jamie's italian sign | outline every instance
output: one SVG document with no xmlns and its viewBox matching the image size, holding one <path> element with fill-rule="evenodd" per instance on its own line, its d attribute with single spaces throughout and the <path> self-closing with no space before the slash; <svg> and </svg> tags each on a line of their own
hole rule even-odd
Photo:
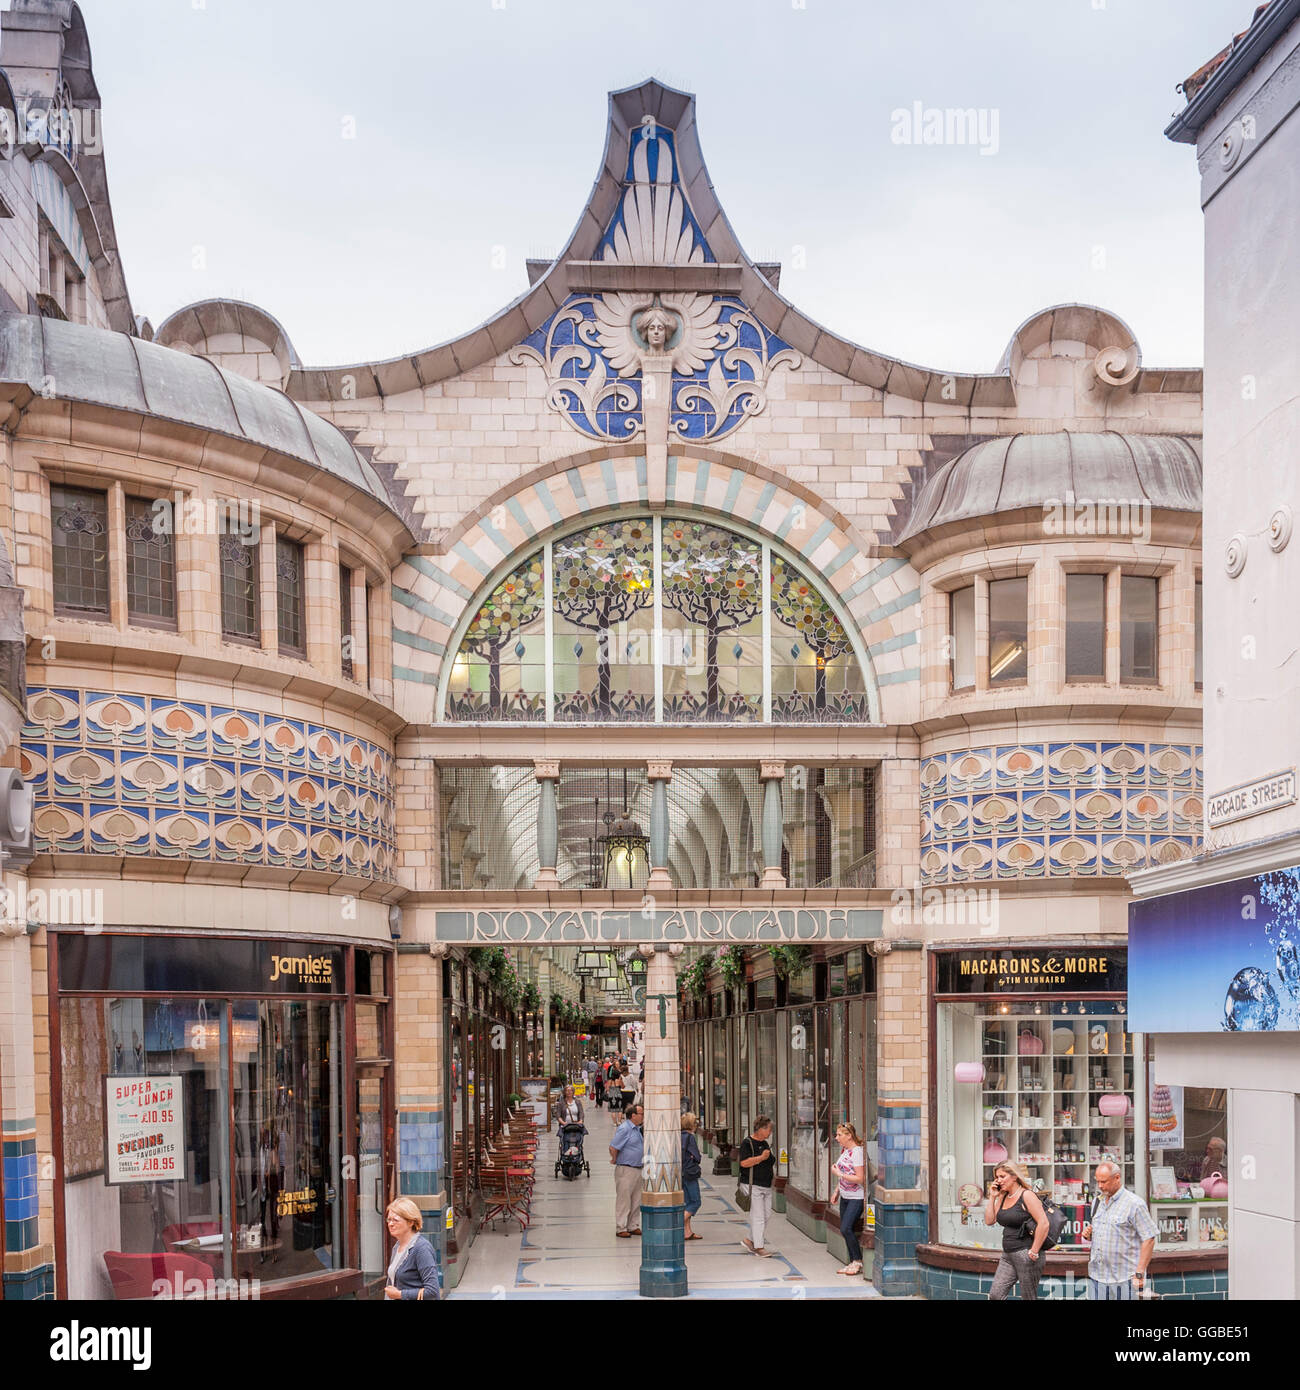
<svg viewBox="0 0 1300 1390">
<path fill-rule="evenodd" d="M 109 1076 L 105 1077 L 105 1111 L 106 1181 L 111 1185 L 133 1182 L 171 1181 L 183 1176 L 184 1132 L 182 1112 L 182 1082 L 178 1076 Z"/>
<path fill-rule="evenodd" d="M 940 994 L 1005 993 L 1053 993 L 1078 994 L 1124 991 L 1126 984 L 1126 951 L 1122 949 L 1046 949 L 1031 947 L 1017 950 L 943 952 L 937 956 L 936 992 Z"/>
</svg>

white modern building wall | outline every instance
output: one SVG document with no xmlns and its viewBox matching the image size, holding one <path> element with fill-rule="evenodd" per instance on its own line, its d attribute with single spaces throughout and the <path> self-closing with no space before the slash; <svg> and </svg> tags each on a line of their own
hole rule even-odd
<svg viewBox="0 0 1300 1390">
<path fill-rule="evenodd" d="M 1197 890 L 1248 877 L 1291 871 L 1300 863 L 1300 804 L 1294 792 L 1300 753 L 1300 549 L 1291 532 L 1300 504 L 1300 248 L 1300 3 L 1278 1 L 1258 11 L 1249 30 L 1185 84 L 1192 100 L 1166 134 L 1196 145 L 1205 220 L 1204 557 L 1206 855 L 1194 862 L 1142 871 L 1130 879 L 1139 897 Z M 1300 1298 L 1300 1180 L 1296 1177 L 1300 1117 L 1300 1039 L 1284 991 L 1277 1031 L 1169 1033 L 1158 1037 L 1156 1080 L 1164 1084 L 1223 1087 L 1228 1092 L 1230 1185 L 1230 1298 Z M 1234 787 L 1270 784 L 1261 812 L 1225 820 L 1215 796 Z M 1224 914 L 1222 932 L 1246 940 L 1248 926 Z M 1130 945 L 1138 946 L 1142 906 L 1135 911 Z M 1164 987 L 1172 993 L 1188 985 L 1175 971 Z M 1192 916 L 1205 898 L 1184 899 Z M 1134 996 L 1135 1022 L 1147 1002 Z"/>
</svg>

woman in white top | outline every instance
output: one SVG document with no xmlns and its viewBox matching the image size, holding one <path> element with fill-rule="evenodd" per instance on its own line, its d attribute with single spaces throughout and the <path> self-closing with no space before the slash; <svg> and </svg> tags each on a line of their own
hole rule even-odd
<svg viewBox="0 0 1300 1390">
<path fill-rule="evenodd" d="M 841 1147 L 841 1153 L 834 1166 L 839 1179 L 840 1230 L 849 1253 L 849 1263 L 836 1272 L 841 1275 L 859 1275 L 863 1269 L 861 1247 L 854 1228 L 865 1206 L 865 1159 L 862 1141 L 852 1123 L 845 1122 L 837 1127 L 836 1138 Z"/>
</svg>

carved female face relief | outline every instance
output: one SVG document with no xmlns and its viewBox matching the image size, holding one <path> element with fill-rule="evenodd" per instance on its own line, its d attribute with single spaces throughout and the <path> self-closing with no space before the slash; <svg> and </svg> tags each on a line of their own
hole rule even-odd
<svg viewBox="0 0 1300 1390">
<path fill-rule="evenodd" d="M 642 337 L 652 352 L 659 353 L 664 351 L 670 338 L 677 328 L 676 318 L 671 314 L 656 306 L 639 316 L 636 325 Z"/>
</svg>

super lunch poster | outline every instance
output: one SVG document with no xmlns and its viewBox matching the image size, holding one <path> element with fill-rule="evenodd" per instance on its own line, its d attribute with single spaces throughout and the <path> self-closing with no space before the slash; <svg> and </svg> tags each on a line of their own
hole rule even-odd
<svg viewBox="0 0 1300 1390">
<path fill-rule="evenodd" d="M 1134 903 L 1129 908 L 1128 980 L 1130 1028 L 1142 1032 L 1300 1031 L 1300 867 L 1296 867 Z"/>
</svg>

